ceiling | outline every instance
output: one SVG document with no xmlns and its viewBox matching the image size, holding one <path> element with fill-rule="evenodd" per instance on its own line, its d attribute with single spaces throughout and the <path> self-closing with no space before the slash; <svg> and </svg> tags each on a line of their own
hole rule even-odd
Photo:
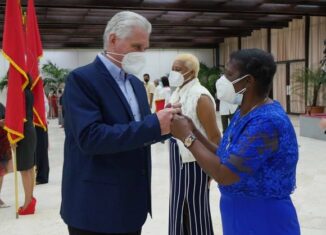
<svg viewBox="0 0 326 235">
<path fill-rule="evenodd" d="M 307 15 L 326 16 L 326 0 L 243 0 L 117 0 L 35 0 L 35 4 L 41 36 L 44 48 L 102 48 L 102 35 L 108 20 L 117 12 L 123 10 L 131 10 L 143 15 L 152 23 L 153 29 L 151 36 L 151 48 L 214 48 L 227 37 L 240 36 L 249 36 L 253 30 L 263 28 L 279 28 L 286 27 L 291 19 L 298 18 Z M 5 0 L 0 0 L 0 32 L 3 32 L 3 26 L 5 6 Z M 26 6 L 27 0 L 21 0 L 22 6 Z M 2 40 L 2 33 L 0 34 L 0 43 Z"/>
</svg>

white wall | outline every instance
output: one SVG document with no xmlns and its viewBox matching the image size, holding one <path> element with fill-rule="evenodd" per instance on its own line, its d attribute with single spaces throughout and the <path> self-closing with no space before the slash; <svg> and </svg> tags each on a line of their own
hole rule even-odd
<svg viewBox="0 0 326 235">
<path fill-rule="evenodd" d="M 209 66 L 213 66 L 214 50 L 212 49 L 191 49 L 187 50 L 183 49 L 151 49 L 146 51 L 146 65 L 142 72 L 139 74 L 142 78 L 142 74 L 146 73 L 150 74 L 152 80 L 159 78 L 169 72 L 171 68 L 173 60 L 177 54 L 187 52 L 192 53 L 198 57 L 199 61 L 204 63 Z M 73 49 L 71 50 L 45 50 L 43 58 L 41 60 L 41 64 L 46 63 L 47 60 L 50 60 L 55 63 L 60 67 L 64 68 L 73 69 L 80 66 L 85 65 L 93 61 L 96 56 L 102 49 L 97 50 L 95 49 L 91 50 Z"/>
<path fill-rule="evenodd" d="M 149 73 L 152 81 L 160 77 L 169 73 L 173 60 L 177 54 L 186 52 L 191 53 L 198 57 L 199 61 L 204 63 L 209 67 L 213 66 L 214 56 L 214 49 L 150 49 L 146 51 L 146 67 L 139 75 L 142 79 L 142 74 Z M 57 50 L 44 50 L 44 54 L 40 62 L 40 66 L 45 63 L 49 60 L 57 65 L 61 68 L 75 69 L 76 68 L 87 64 L 93 61 L 97 54 L 97 53 L 101 52 L 101 49 L 59 49 Z M 6 73 L 8 69 L 8 63 L 1 54 L 0 57 L 0 78 L 2 78 Z M 6 91 L 0 93 L 0 102 L 5 103 Z"/>
<path fill-rule="evenodd" d="M 7 72 L 9 65 L 7 61 L 3 56 L 1 52 L 0 55 L 0 79 L 4 77 L 4 76 Z M 0 102 L 5 105 L 5 102 L 7 94 L 6 89 L 2 92 L 0 92 Z"/>
<path fill-rule="evenodd" d="M 145 73 L 150 74 L 151 80 L 158 79 L 164 75 L 168 74 L 171 69 L 173 61 L 177 54 L 184 53 L 191 53 L 198 57 L 199 61 L 204 63 L 209 67 L 213 66 L 214 50 L 212 49 L 191 49 L 187 50 L 183 49 L 153 49 L 146 52 L 146 66 L 140 74 L 140 76 Z"/>
</svg>

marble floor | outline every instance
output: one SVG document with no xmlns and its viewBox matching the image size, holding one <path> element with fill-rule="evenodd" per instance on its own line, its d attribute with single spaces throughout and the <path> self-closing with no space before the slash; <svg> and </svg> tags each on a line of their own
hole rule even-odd
<svg viewBox="0 0 326 235">
<path fill-rule="evenodd" d="M 49 128 L 50 144 L 49 154 L 51 171 L 50 172 L 50 182 L 45 185 L 37 185 L 35 189 L 35 195 L 38 201 L 36 214 L 32 216 L 22 216 L 17 220 L 15 218 L 14 205 L 14 178 L 12 173 L 5 177 L 1 197 L 6 203 L 11 205 L 11 208 L 0 209 L 0 235 L 63 235 L 68 234 L 66 227 L 59 215 L 61 184 L 61 177 L 63 158 L 63 146 L 64 136 L 63 129 L 57 125 L 57 120 L 50 120 Z M 300 145 L 300 158 L 297 171 L 297 188 L 292 197 L 296 206 L 302 230 L 302 235 L 326 235 L 326 229 L 326 142 L 298 136 L 298 140 Z M 169 172 L 168 145 L 159 143 L 152 146 L 153 172 L 153 178 L 152 183 L 153 187 L 153 218 L 148 218 L 143 228 L 143 235 L 167 235 L 168 221 Z M 212 182 L 210 200 L 215 234 L 222 234 L 218 203 L 219 199 L 219 194 L 216 184 Z M 19 200 L 22 204 L 23 198 L 22 187 L 20 177 L 19 179 Z M 291 118 L 298 134 L 298 118 L 294 116 Z"/>
</svg>

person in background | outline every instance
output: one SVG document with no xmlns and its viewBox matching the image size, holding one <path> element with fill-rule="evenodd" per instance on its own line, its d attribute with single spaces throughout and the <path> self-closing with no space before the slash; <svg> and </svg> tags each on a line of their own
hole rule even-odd
<svg viewBox="0 0 326 235">
<path fill-rule="evenodd" d="M 24 138 L 17 143 L 17 155 L 16 153 L 17 161 L 17 171 L 20 171 L 22 177 L 22 181 L 23 185 L 25 198 L 24 205 L 20 207 L 18 211 L 19 215 L 27 215 L 35 213 L 36 203 L 36 199 L 33 194 L 34 190 L 35 178 L 35 174 L 34 167 L 36 163 L 36 156 L 35 154 L 37 142 L 36 132 L 35 127 L 33 121 L 33 112 L 34 98 L 31 89 L 32 81 L 30 80 L 28 84 L 24 90 L 25 97 L 26 119 L 24 123 Z"/>
<path fill-rule="evenodd" d="M 65 112 L 63 104 L 64 103 L 63 99 L 64 101 L 64 97 L 63 94 L 62 94 L 59 100 L 59 104 L 61 105 L 62 113 L 62 126 L 60 127 L 64 127 L 64 120 Z"/>
<path fill-rule="evenodd" d="M 169 235 L 184 235 L 188 234 L 205 235 L 214 235 L 211 219 L 209 197 L 209 187 L 210 177 L 203 171 L 190 151 L 184 146 L 183 142 L 171 137 L 170 142 L 170 197 L 169 220 Z M 164 77 L 161 82 L 167 87 L 170 85 L 177 87 L 171 96 L 170 100 L 171 104 L 181 102 L 182 113 L 191 117 L 194 121 L 200 132 L 216 145 L 220 142 L 221 135 L 217 125 L 215 100 L 206 88 L 201 85 L 197 77 L 199 70 L 199 61 L 193 54 L 180 54 L 175 59 L 168 79 L 169 85 Z"/>
<path fill-rule="evenodd" d="M 222 100 L 220 100 L 219 109 L 219 113 L 221 117 L 222 126 L 223 130 L 223 132 L 224 134 L 229 124 L 230 123 L 234 113 L 236 110 L 238 106 L 238 105 L 231 104 Z M 225 92 L 223 91 L 217 91 L 217 98 L 219 99 L 221 93 Z"/>
<path fill-rule="evenodd" d="M 220 97 L 225 97 L 226 93 L 225 95 L 226 89 L 220 89 L 224 87 L 223 86 L 219 86 L 219 83 L 223 82 L 223 80 L 217 80 L 216 85 L 216 92 L 216 96 L 220 101 L 219 107 L 219 111 L 221 118 L 221 119 L 223 131 L 224 134 L 226 130 L 230 123 L 234 113 L 238 107 L 239 103 L 233 104 L 225 101 Z"/>
<path fill-rule="evenodd" d="M 64 125 L 63 113 L 62 104 L 62 91 L 60 88 L 58 91 L 57 103 L 58 111 L 58 123 L 60 127 L 63 127 Z"/>
<path fill-rule="evenodd" d="M 48 97 L 49 101 L 50 113 L 50 118 L 53 119 L 58 117 L 58 111 L 57 96 L 54 89 L 51 89 L 51 90 Z"/>
<path fill-rule="evenodd" d="M 50 169 L 49 164 L 48 150 L 49 146 L 48 129 L 48 126 L 46 122 L 46 129 L 45 131 L 42 127 L 36 126 L 35 126 L 37 141 L 36 149 L 35 153 L 36 157 L 36 185 L 49 183 L 48 182 L 49 178 L 49 173 Z M 47 113 L 49 109 L 48 104 L 44 98 L 45 102 L 45 112 Z"/>
<path fill-rule="evenodd" d="M 53 110 L 52 105 L 51 98 L 53 94 L 53 90 L 50 90 L 47 97 L 48 105 L 49 108 L 47 113 L 48 115 L 47 114 L 48 119 L 52 119 L 53 117 Z"/>
<path fill-rule="evenodd" d="M 175 116 L 172 123 L 171 130 L 174 137 L 182 140 L 202 168 L 218 183 L 221 194 L 220 203 L 223 231 L 224 235 L 254 234 L 259 235 L 300 235 L 300 228 L 295 208 L 289 195 L 295 190 L 296 174 L 296 169 L 298 158 L 298 146 L 295 132 L 291 122 L 280 103 L 268 98 L 276 68 L 276 64 L 271 54 L 259 49 L 245 49 L 230 54 L 230 60 L 226 66 L 225 74 L 220 78 L 220 82 L 216 84 L 220 90 L 225 90 L 224 95 L 219 98 L 229 103 L 240 104 L 240 108 L 236 112 L 219 145 L 214 144 L 198 130 L 198 125 L 189 118 L 182 116 Z"/>
<path fill-rule="evenodd" d="M 162 78 L 161 76 L 162 89 L 160 91 L 160 97 L 161 97 L 165 100 L 165 104 L 168 104 L 170 100 L 171 94 L 171 89 L 169 85 L 169 81 L 167 76 L 163 76 Z"/>
<path fill-rule="evenodd" d="M 156 107 L 155 102 L 160 99 L 160 93 L 163 87 L 162 86 L 161 80 L 159 79 L 155 79 L 153 83 L 155 87 L 155 89 L 153 97 L 153 104 L 151 108 L 151 109 L 153 113 L 156 112 Z"/>
<path fill-rule="evenodd" d="M 158 86 L 162 86 L 161 85 L 160 79 L 155 79 L 153 83 L 156 89 Z"/>
<path fill-rule="evenodd" d="M 5 109 L 4 105 L 0 102 L 0 194 L 2 186 L 3 182 L 4 175 L 12 171 L 12 162 L 11 149 L 10 144 L 7 137 L 7 132 L 2 128 L 4 127 Z M 2 201 L 0 196 L 0 208 L 6 208 L 10 206 L 6 204 L 6 203 Z"/>
<path fill-rule="evenodd" d="M 169 86 L 169 84 L 168 77 L 164 76 L 160 79 L 160 85 L 157 87 L 156 88 L 154 98 L 155 96 L 153 108 L 154 106 L 154 112 L 158 111 L 166 106 L 169 102 L 171 94 L 171 90 Z"/>
<path fill-rule="evenodd" d="M 155 92 L 155 88 L 154 84 L 150 82 L 150 75 L 146 73 L 146 74 L 143 75 L 144 84 L 146 91 L 148 99 L 148 104 L 149 102 L 150 107 L 152 107 L 154 92 Z"/>
<path fill-rule="evenodd" d="M 114 234 L 137 235 L 141 234 L 142 227 L 151 209 L 151 144 L 166 139 L 170 131 L 170 124 L 174 114 L 181 111 L 178 107 L 167 108 L 154 114 L 151 113 L 144 85 L 135 75 L 141 71 L 145 64 L 145 51 L 148 47 L 151 30 L 151 24 L 147 19 L 136 13 L 128 11 L 123 11 L 114 15 L 108 22 L 103 37 L 104 52 L 98 54 L 94 62 L 74 70 L 68 76 L 65 87 L 63 104 L 65 112 L 65 120 L 64 125 L 65 135 L 62 189 L 61 216 L 68 227 L 70 235 L 85 235 Z"/>
</svg>

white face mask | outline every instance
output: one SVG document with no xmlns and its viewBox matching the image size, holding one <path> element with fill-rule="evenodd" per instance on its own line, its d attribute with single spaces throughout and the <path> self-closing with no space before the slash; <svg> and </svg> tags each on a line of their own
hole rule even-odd
<svg viewBox="0 0 326 235">
<path fill-rule="evenodd" d="M 242 80 L 244 78 L 248 76 L 248 74 L 237 79 L 232 82 L 230 81 L 223 75 L 218 79 L 215 85 L 216 85 L 216 95 L 218 99 L 229 103 L 231 104 L 235 104 L 239 105 L 242 103 L 243 95 L 243 94 L 246 90 L 246 88 L 243 89 L 236 93 L 233 85 L 238 82 Z"/>
<path fill-rule="evenodd" d="M 140 73 L 144 67 L 146 63 L 145 54 L 144 52 L 131 52 L 126 54 L 122 54 L 111 52 L 105 52 L 106 55 L 111 59 L 121 64 L 122 68 L 126 73 L 136 75 Z M 110 54 L 124 56 L 122 60 L 123 61 L 120 61 L 110 56 Z"/>
<path fill-rule="evenodd" d="M 169 84 L 172 87 L 178 87 L 180 86 L 190 79 L 190 78 L 186 80 L 184 79 L 184 75 L 188 74 L 190 71 L 187 72 L 183 74 L 179 73 L 181 72 L 174 71 L 170 71 L 169 78 L 168 76 Z"/>
</svg>

